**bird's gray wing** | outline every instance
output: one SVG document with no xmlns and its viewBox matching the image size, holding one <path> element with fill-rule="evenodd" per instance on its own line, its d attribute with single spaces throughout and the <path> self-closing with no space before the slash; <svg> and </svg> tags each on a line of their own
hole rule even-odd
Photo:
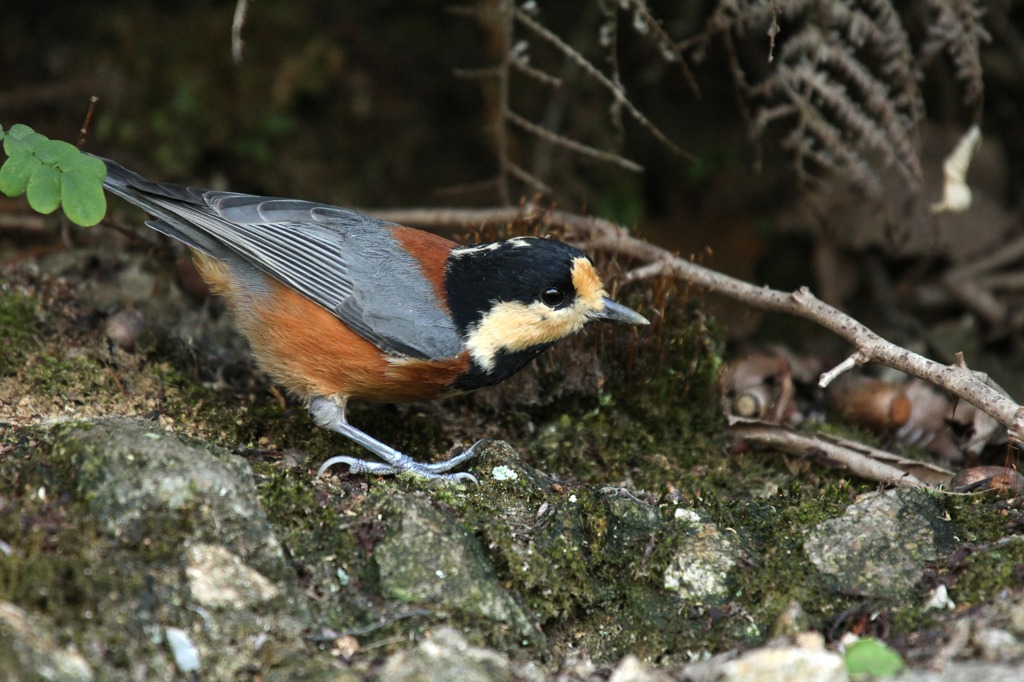
<svg viewBox="0 0 1024 682">
<path fill-rule="evenodd" d="M 383 222 L 347 209 L 291 199 L 278 199 L 150 182 L 108 161 L 107 188 L 158 218 L 150 226 L 219 259 L 240 258 L 324 307 L 357 333 L 389 354 L 421 359 L 437 359 L 457 356 L 462 350 L 461 337 L 447 312 L 438 304 L 433 286 L 423 273 L 418 262 L 403 249 Z"/>
</svg>

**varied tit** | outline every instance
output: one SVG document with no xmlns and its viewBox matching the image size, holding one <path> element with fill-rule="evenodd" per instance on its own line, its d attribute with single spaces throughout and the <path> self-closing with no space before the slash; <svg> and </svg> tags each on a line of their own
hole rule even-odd
<svg viewBox="0 0 1024 682">
<path fill-rule="evenodd" d="M 348 437 L 378 457 L 380 461 L 335 456 L 321 465 L 318 475 L 334 464 L 346 463 L 352 472 L 384 475 L 408 472 L 427 478 L 474 479 L 470 473 L 448 473 L 473 456 L 476 445 L 447 461 L 423 464 L 349 425 L 345 412 L 349 399 L 385 402 L 420 401 L 474 390 L 504 381 L 553 343 L 579 331 L 591 320 L 607 320 L 634 325 L 649 324 L 643 316 L 609 299 L 591 261 L 582 251 L 554 240 L 524 236 L 466 247 L 430 233 L 377 220 L 348 209 L 304 201 L 248 195 L 152 182 L 106 159 L 105 188 L 155 217 L 146 225 L 189 246 L 199 272 L 214 292 L 225 298 L 237 325 L 248 339 L 258 364 L 277 382 L 304 401 L 317 424 Z"/>
</svg>

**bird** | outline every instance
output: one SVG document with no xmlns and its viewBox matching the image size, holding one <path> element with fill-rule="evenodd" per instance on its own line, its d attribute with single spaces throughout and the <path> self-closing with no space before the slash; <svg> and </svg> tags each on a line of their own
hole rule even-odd
<svg viewBox="0 0 1024 682">
<path fill-rule="evenodd" d="M 303 402 L 316 425 L 347 437 L 377 457 L 373 460 L 344 456 L 331 457 L 319 467 L 318 476 L 334 465 L 346 464 L 351 474 L 392 475 L 407 472 L 422 478 L 478 482 L 470 472 L 452 471 L 472 458 L 483 439 L 448 460 L 422 463 L 350 425 L 345 414 L 350 400 L 392 403 L 429 400 L 473 391 L 505 381 L 555 342 L 577 333 L 590 321 L 605 320 L 628 325 L 648 325 L 648 319 L 609 297 L 591 259 L 584 252 L 559 240 L 525 236 L 464 246 L 436 234 L 380 220 L 354 210 L 303 200 L 260 196 L 151 181 L 109 159 L 100 158 L 106 165 L 105 189 L 148 213 L 147 226 L 190 247 L 196 268 L 213 293 L 225 298 L 235 325 L 247 339 L 256 362 L 274 381 Z"/>
</svg>

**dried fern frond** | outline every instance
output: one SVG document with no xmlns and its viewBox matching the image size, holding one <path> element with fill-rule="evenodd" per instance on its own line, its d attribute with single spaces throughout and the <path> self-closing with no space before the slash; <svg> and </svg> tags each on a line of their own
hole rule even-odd
<svg viewBox="0 0 1024 682">
<path fill-rule="evenodd" d="M 891 90 L 890 97 L 896 108 L 906 112 L 908 125 L 915 126 L 924 118 L 924 104 L 918 83 L 922 77 L 908 37 L 901 20 L 891 3 L 886 0 L 848 0 L 844 2 L 825 2 L 830 29 L 845 33 L 844 37 L 858 58 L 867 66 L 877 69 L 880 76 L 879 80 L 887 84 Z"/>
<path fill-rule="evenodd" d="M 921 88 L 922 70 L 901 15 L 892 0 L 719 0 L 703 34 L 685 46 L 691 55 L 701 56 L 712 39 L 721 36 L 754 139 L 763 139 L 771 130 L 780 131 L 780 144 L 792 153 L 797 176 L 810 188 L 827 193 L 829 185 L 854 190 L 879 202 L 885 194 L 921 198 L 924 193 L 924 175 L 921 164 L 919 128 L 926 116 Z M 950 56 L 958 80 L 964 84 L 966 105 L 979 108 L 983 93 L 979 49 L 990 38 L 981 23 L 983 13 L 972 0 L 923 0 L 931 10 L 927 25 L 919 26 L 924 14 L 911 5 L 901 5 L 917 36 L 928 32 L 922 55 L 930 58 L 943 51 Z M 751 62 L 740 41 L 749 44 L 754 36 L 772 53 L 773 64 Z"/>
<path fill-rule="evenodd" d="M 964 84 L 964 105 L 975 109 L 975 117 L 979 119 L 984 91 L 982 68 L 980 61 L 980 45 L 991 42 L 991 36 L 981 23 L 985 11 L 969 0 L 928 0 L 928 4 L 936 14 L 936 18 L 929 28 L 927 41 L 922 50 L 922 58 L 928 61 L 944 50 L 953 62 L 957 79 Z"/>
<path fill-rule="evenodd" d="M 807 25 L 784 44 L 778 78 L 792 86 L 787 92 L 791 97 L 794 90 L 811 103 L 823 118 L 835 127 L 837 144 L 851 147 L 863 157 L 872 156 L 887 166 L 895 167 L 909 184 L 917 189 L 922 185 L 923 177 L 917 153 L 916 127 L 919 119 L 915 114 L 918 101 L 904 86 L 905 97 L 893 97 L 892 87 L 862 61 L 850 45 L 830 42 L 816 25 Z M 852 177 L 862 185 L 876 185 L 875 181 L 858 173 Z M 825 148 L 836 153 L 831 145 Z M 900 102 L 908 105 L 901 109 Z M 856 163 L 850 170 L 861 166 Z"/>
<path fill-rule="evenodd" d="M 784 18 L 786 25 L 777 37 L 777 55 L 773 66 L 759 82 L 740 84 L 754 107 L 753 133 L 761 138 L 770 125 L 791 125 L 792 131 L 782 137 L 782 145 L 793 153 L 798 177 L 808 184 L 821 188 L 820 180 L 843 181 L 869 195 L 878 197 L 884 189 L 883 176 L 888 168 L 895 168 L 906 184 L 919 191 L 924 180 L 918 155 L 917 126 L 924 114 L 923 100 L 917 84 L 918 69 L 909 41 L 896 12 L 886 0 L 848 0 L 844 2 L 776 1 L 774 5 L 728 0 L 720 4 L 715 17 L 716 29 L 744 34 L 753 26 L 768 27 L 776 19 L 774 9 Z M 733 71 L 746 74 L 743 68 L 736 63 Z"/>
</svg>

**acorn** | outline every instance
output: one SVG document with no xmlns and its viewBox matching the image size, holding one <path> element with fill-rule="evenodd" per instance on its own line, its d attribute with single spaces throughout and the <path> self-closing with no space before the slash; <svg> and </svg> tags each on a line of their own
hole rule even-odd
<svg viewBox="0 0 1024 682">
<path fill-rule="evenodd" d="M 827 394 L 828 405 L 848 422 L 879 432 L 887 432 L 897 429 L 909 421 L 912 410 L 912 403 L 901 387 L 879 379 L 857 375 L 847 375 L 839 379 L 831 385 Z"/>
</svg>

